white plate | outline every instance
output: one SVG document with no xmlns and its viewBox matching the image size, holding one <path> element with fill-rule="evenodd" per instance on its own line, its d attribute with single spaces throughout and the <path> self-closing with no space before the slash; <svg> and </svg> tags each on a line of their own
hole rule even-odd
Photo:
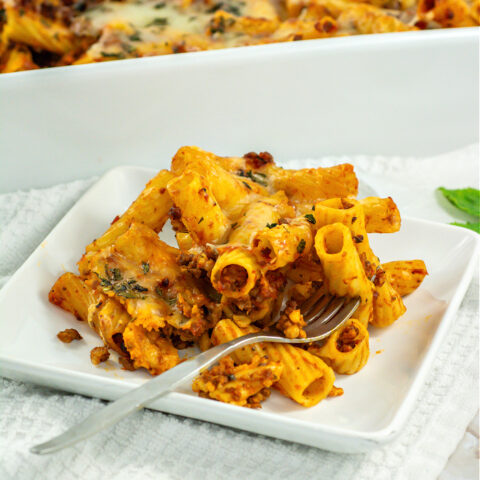
<svg viewBox="0 0 480 480">
<path fill-rule="evenodd" d="M 358 452 L 390 440 L 399 432 L 409 413 L 437 349 L 449 327 L 470 280 L 478 247 L 477 235 L 465 229 L 411 219 L 404 219 L 401 231 L 393 235 L 371 235 L 372 247 L 382 261 L 423 258 L 430 273 L 419 290 L 406 299 L 407 313 L 389 329 L 371 329 L 371 357 L 366 367 L 358 374 L 351 376 L 338 376 L 335 384 L 346 391 L 342 397 L 328 399 L 307 410 L 276 393 L 257 411 L 200 398 L 191 392 L 189 384 L 153 403 L 151 408 L 208 421 L 335 451 Z M 81 198 L 0 292 L 0 375 L 106 399 L 114 399 L 149 378 L 147 373 L 122 371 L 112 359 L 100 367 L 93 366 L 89 359 L 90 348 L 102 344 L 96 334 L 86 325 L 47 301 L 48 290 L 63 271 L 76 271 L 76 263 L 88 243 L 103 232 L 111 219 L 126 209 L 154 174 L 153 170 L 135 167 L 120 167 L 109 172 Z M 79 330 L 85 340 L 66 345 L 58 341 L 56 333 L 69 326 Z"/>
</svg>

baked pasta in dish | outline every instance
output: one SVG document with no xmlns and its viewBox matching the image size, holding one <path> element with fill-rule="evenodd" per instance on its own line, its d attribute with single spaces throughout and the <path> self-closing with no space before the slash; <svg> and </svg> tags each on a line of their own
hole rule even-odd
<svg viewBox="0 0 480 480">
<path fill-rule="evenodd" d="M 423 29 L 474 26 L 479 24 L 479 0 L 69 0 L 0 0 L 0 72 L 6 73 L 46 67 L 99 62 L 121 59 L 252 45 L 360 34 L 394 32 Z"/>
<path fill-rule="evenodd" d="M 339 396 L 343 390 L 334 387 L 335 374 L 356 374 L 366 365 L 369 355 L 369 326 L 388 327 L 406 311 L 401 297 L 413 292 L 428 273 L 422 260 L 401 261 L 381 264 L 370 247 L 368 235 L 372 233 L 392 233 L 399 230 L 401 221 L 397 207 L 391 198 L 356 199 L 358 184 L 352 165 L 346 164 L 325 168 L 290 170 L 277 166 L 269 153 L 248 153 L 242 157 L 220 157 L 195 147 L 181 147 L 173 158 L 170 171 L 162 170 L 151 180 L 125 213 L 115 218 L 103 234 L 88 245 L 78 264 L 79 273 L 65 273 L 54 284 L 49 294 L 50 301 L 88 324 L 100 336 L 103 345 L 92 350 L 91 360 L 95 364 L 105 361 L 111 351 L 126 370 L 144 369 L 156 376 L 180 363 L 187 347 L 196 346 L 202 351 L 240 336 L 266 328 L 276 328 L 288 338 L 305 338 L 304 321 L 299 306 L 320 290 L 342 296 L 361 298 L 361 304 L 351 320 L 321 343 L 292 345 L 261 343 L 239 349 L 211 369 L 201 373 L 193 382 L 193 390 L 203 397 L 247 407 L 258 407 L 269 395 L 272 387 L 302 406 L 311 407 L 329 396 Z M 174 229 L 178 245 L 174 248 L 160 240 L 159 235 L 168 219 Z M 82 340 L 77 331 L 69 329 L 58 335 L 62 341 Z"/>
</svg>

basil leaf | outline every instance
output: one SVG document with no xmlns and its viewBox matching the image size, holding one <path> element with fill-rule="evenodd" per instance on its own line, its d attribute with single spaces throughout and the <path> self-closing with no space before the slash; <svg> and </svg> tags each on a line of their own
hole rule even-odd
<svg viewBox="0 0 480 480">
<path fill-rule="evenodd" d="M 454 189 L 447 189 L 443 187 L 439 187 L 439 190 L 449 202 L 459 209 L 480 219 L 480 190 L 474 188 Z"/>
</svg>

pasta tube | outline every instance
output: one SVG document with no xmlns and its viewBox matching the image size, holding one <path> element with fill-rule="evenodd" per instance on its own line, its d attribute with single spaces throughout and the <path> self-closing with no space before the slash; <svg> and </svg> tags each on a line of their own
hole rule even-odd
<svg viewBox="0 0 480 480">
<path fill-rule="evenodd" d="M 168 182 L 167 189 L 174 203 L 181 210 L 181 220 L 196 243 L 203 246 L 207 243 L 223 243 L 230 229 L 230 222 L 220 207 L 203 175 L 200 175 L 188 169 L 181 175 Z"/>
<path fill-rule="evenodd" d="M 384 198 L 372 197 L 368 197 L 358 201 L 363 206 L 363 210 L 365 215 L 365 225 L 367 233 L 393 233 L 400 230 L 401 220 L 399 211 L 395 203 L 391 197 Z"/>
<path fill-rule="evenodd" d="M 249 198 L 251 194 L 267 194 L 265 188 L 247 178 L 241 179 L 233 175 L 223 168 L 217 160 L 218 157 L 197 147 L 181 147 L 172 159 L 171 169 L 174 175 L 179 175 L 186 170 L 191 170 L 203 175 L 206 177 L 212 191 L 213 195 L 227 216 L 233 220 L 239 217 L 241 212 L 249 202 Z"/>
<path fill-rule="evenodd" d="M 253 251 L 260 265 L 264 265 L 269 269 L 277 269 L 293 262 L 302 255 L 307 255 L 311 250 L 313 243 L 313 237 L 312 230 L 308 221 L 303 218 L 299 218 L 290 223 L 286 223 L 270 228 L 264 228 L 256 234 L 253 240 Z"/>
<path fill-rule="evenodd" d="M 242 363 L 248 363 L 253 358 L 254 352 L 259 352 L 267 355 L 271 361 L 280 363 L 283 367 L 283 371 L 281 377 L 274 385 L 280 392 L 303 406 L 308 407 L 315 405 L 328 396 L 333 386 L 335 376 L 331 368 L 326 365 L 321 359 L 300 348 L 286 344 L 275 344 L 265 343 L 260 345 L 248 346 L 234 352 L 233 357 Z M 212 341 L 215 345 L 226 342 L 250 332 L 259 330 L 251 326 L 246 329 L 240 329 L 232 320 L 224 319 L 217 324 L 212 333 Z"/>
<path fill-rule="evenodd" d="M 330 293 L 341 296 L 360 297 L 361 303 L 357 310 L 356 315 L 365 327 L 372 318 L 372 305 L 373 291 L 372 284 L 366 276 L 361 262 L 353 243 L 349 229 L 341 223 L 335 223 L 321 227 L 315 238 L 315 248 L 323 268 L 325 276 L 325 284 Z"/>
<path fill-rule="evenodd" d="M 370 321 L 377 326 L 386 326 L 393 322 L 406 311 L 400 296 L 391 286 L 388 280 L 382 273 L 379 260 L 371 250 L 366 229 L 365 215 L 362 205 L 357 200 L 349 199 L 331 199 L 315 204 L 315 216 L 318 225 L 324 225 L 337 221 L 348 227 L 368 280 L 375 276 L 373 302 L 373 313 Z M 359 319 L 363 321 L 363 316 L 358 314 Z"/>
<path fill-rule="evenodd" d="M 314 345 L 307 350 L 323 359 L 327 365 L 331 366 L 336 373 L 341 374 L 352 374 L 356 373 L 364 367 L 367 362 L 369 355 L 369 336 L 367 328 L 361 322 L 352 318 L 341 328 L 331 334 L 322 346 Z"/>
<path fill-rule="evenodd" d="M 382 264 L 382 269 L 385 271 L 387 279 L 394 289 L 403 297 L 415 291 L 423 281 L 425 277 L 428 273 L 425 264 L 422 260 L 414 260 L 410 261 L 395 261 Z"/>
<path fill-rule="evenodd" d="M 3 35 L 5 39 L 26 44 L 39 50 L 43 49 L 55 53 L 62 54 L 70 52 L 74 50 L 78 43 L 72 31 L 58 20 L 52 20 L 45 18 L 35 11 L 16 7 L 10 2 L 5 3 L 5 10 L 7 22 L 5 26 Z"/>
<path fill-rule="evenodd" d="M 168 183 L 174 176 L 167 170 L 162 170 L 151 180 L 147 184 L 145 188 L 122 216 L 113 220 L 110 228 L 100 237 L 87 246 L 87 252 L 99 250 L 113 243 L 119 235 L 125 233 L 133 221 L 147 225 L 156 232 L 160 231 L 168 217 L 168 212 L 172 205 L 169 195 L 166 188 Z M 83 261 L 79 263 L 80 272 L 82 273 Z"/>
<path fill-rule="evenodd" d="M 215 289 L 220 293 L 231 298 L 237 298 L 245 296 L 250 292 L 255 285 L 261 274 L 256 261 L 252 254 L 242 247 L 233 247 L 226 252 L 221 254 L 216 261 L 211 273 L 211 282 Z"/>
<path fill-rule="evenodd" d="M 77 318 L 88 322 L 89 326 L 94 329 L 108 347 L 112 348 L 120 354 L 125 356 L 122 334 L 127 324 L 131 321 L 131 317 L 119 303 L 113 299 L 106 296 L 100 292 L 93 290 L 83 279 L 71 273 L 65 273 L 56 281 L 49 294 L 49 301 L 54 304 L 74 314 Z"/>
</svg>

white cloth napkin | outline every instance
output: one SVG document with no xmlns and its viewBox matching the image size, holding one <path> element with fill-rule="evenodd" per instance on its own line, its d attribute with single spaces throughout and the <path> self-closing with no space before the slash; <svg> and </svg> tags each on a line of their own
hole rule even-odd
<svg viewBox="0 0 480 480">
<path fill-rule="evenodd" d="M 455 322 L 442 345 L 413 411 L 402 433 L 393 443 L 365 454 L 349 455 L 333 453 L 194 420 L 147 410 L 133 415 L 112 428 L 74 447 L 50 456 L 38 457 L 28 453 L 28 447 L 60 433 L 100 407 L 102 401 L 0 378 L 0 479 L 140 479 L 153 478 L 162 480 L 215 479 L 340 479 L 370 480 L 397 479 L 428 480 L 437 478 L 478 409 L 478 272 L 459 310 Z M 478 185 L 478 146 L 472 146 L 463 150 L 429 159 L 411 158 L 351 157 L 289 162 L 287 166 L 309 166 L 347 161 L 355 164 L 358 173 L 381 195 L 390 195 L 396 200 L 403 214 L 441 221 L 452 221 L 452 217 L 438 206 L 434 190 L 439 185 L 454 188 Z M 77 199 L 95 180 L 91 179 L 39 190 L 0 195 L 0 288 Z"/>
</svg>

